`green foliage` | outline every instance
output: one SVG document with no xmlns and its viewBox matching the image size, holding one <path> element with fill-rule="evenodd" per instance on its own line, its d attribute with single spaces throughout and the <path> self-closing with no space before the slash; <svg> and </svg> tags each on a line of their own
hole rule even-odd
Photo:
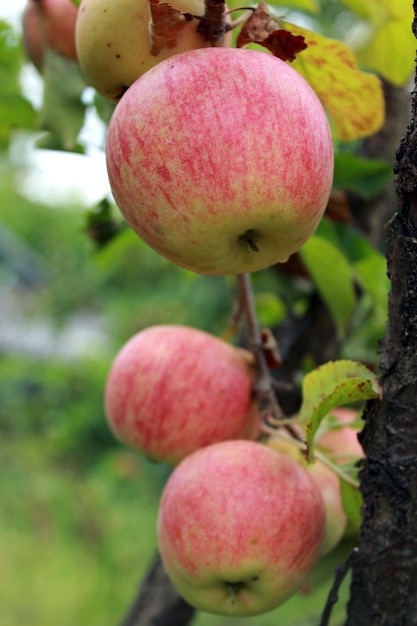
<svg viewBox="0 0 417 626">
<path fill-rule="evenodd" d="M 2 557 L 0 572 L 0 622 L 9 626 L 50 626 L 57 624 L 71 626 L 75 623 L 93 626 L 111 625 L 119 622 L 135 593 L 137 582 L 144 574 L 155 550 L 155 519 L 158 496 L 162 482 L 157 469 L 124 451 L 114 450 L 102 455 L 100 464 L 88 472 L 77 473 L 48 457 L 42 436 L 9 441 L 0 451 L 0 466 L 6 469 L 7 480 L 1 480 L 0 491 L 2 514 L 0 521 L 0 550 Z"/>
<path fill-rule="evenodd" d="M 334 188 L 340 189 L 357 193 L 361 197 L 368 199 L 373 197 L 384 190 L 389 182 L 393 180 L 393 170 L 391 165 L 382 161 L 374 159 L 365 159 L 352 154 L 344 153 L 335 154 Z"/>
<path fill-rule="evenodd" d="M 56 53 L 52 50 L 48 49 L 45 59 L 43 70 L 43 81 L 44 87 L 43 102 L 39 122 L 40 128 L 51 133 L 38 142 L 39 147 L 57 150 L 65 150 L 75 152 L 83 152 L 83 148 L 77 141 L 80 132 L 84 124 L 86 107 L 81 98 L 83 92 L 87 85 L 78 64 Z"/>
<path fill-rule="evenodd" d="M 36 114 L 28 100 L 22 95 L 19 80 L 19 74 L 23 58 L 20 40 L 17 35 L 8 24 L 0 20 L 0 83 L 1 87 L 0 110 L 0 149 L 8 146 L 13 130 L 22 129 L 33 129 L 35 126 Z"/>
<path fill-rule="evenodd" d="M 330 241 L 316 234 L 307 241 L 300 252 L 302 260 L 328 307 L 336 324 L 339 334 L 343 335 L 346 327 L 352 316 L 356 302 L 353 277 L 350 265 L 341 250 Z"/>
<path fill-rule="evenodd" d="M 42 436 L 42 448 L 58 458 L 68 457 L 79 462 L 97 462 L 103 452 L 115 446 L 115 442 L 106 424 L 103 406 L 103 391 L 110 362 L 79 361 L 76 366 L 71 362 L 60 361 L 44 358 L 13 355 L 5 355 L 0 358 L 0 376 L 2 383 L 0 390 L 0 439 L 11 441 Z"/>
</svg>

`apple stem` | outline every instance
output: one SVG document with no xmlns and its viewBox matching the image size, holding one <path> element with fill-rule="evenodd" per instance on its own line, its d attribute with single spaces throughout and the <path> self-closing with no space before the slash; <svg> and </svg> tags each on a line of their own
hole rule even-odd
<svg viewBox="0 0 417 626">
<path fill-rule="evenodd" d="M 214 47 L 223 47 L 224 45 L 225 34 L 229 29 L 226 19 L 226 7 L 225 0 L 205 0 L 205 11 L 203 16 L 199 18 L 200 20 L 196 30 Z"/>
<path fill-rule="evenodd" d="M 261 328 L 257 317 L 251 278 L 250 274 L 246 273 L 238 275 L 238 292 L 239 310 L 240 314 L 245 316 L 248 344 L 249 350 L 254 354 L 257 375 L 257 379 L 254 390 L 260 409 L 261 419 L 266 422 L 271 418 L 274 422 L 282 420 L 286 417 L 277 400 L 274 390 L 274 383 L 267 362 L 264 350 Z"/>
</svg>

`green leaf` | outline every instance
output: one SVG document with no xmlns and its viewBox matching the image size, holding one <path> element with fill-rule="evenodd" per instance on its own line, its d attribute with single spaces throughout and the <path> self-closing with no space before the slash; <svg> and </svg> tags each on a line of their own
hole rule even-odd
<svg viewBox="0 0 417 626">
<path fill-rule="evenodd" d="M 346 360 L 340 360 L 327 363 L 309 373 L 304 377 L 302 385 L 302 403 L 299 415 L 299 421 L 305 430 L 309 461 L 313 454 L 313 444 L 315 436 L 323 418 L 333 409 L 339 406 L 352 403 L 361 400 L 366 400 L 378 397 L 379 389 L 376 375 L 363 365 L 357 362 Z"/>
<path fill-rule="evenodd" d="M 364 67 L 375 72 L 396 86 L 404 86 L 413 74 L 416 43 L 411 27 L 414 15 L 412 3 L 407 0 L 341 0 L 345 5 L 355 12 L 364 20 L 354 31 L 351 42 L 357 61 Z"/>
<path fill-rule="evenodd" d="M 343 507 L 348 519 L 348 527 L 351 532 L 357 533 L 361 524 L 361 512 L 363 501 L 362 496 L 359 490 L 343 480 L 340 481 L 341 494 Z"/>
<path fill-rule="evenodd" d="M 364 236 L 360 234 L 349 226 L 342 224 L 338 224 L 337 229 L 340 244 L 343 250 L 352 266 L 358 282 L 362 289 L 370 295 L 374 304 L 376 310 L 386 318 L 387 314 L 387 306 L 390 283 L 387 274 L 387 265 L 385 256 L 375 249 Z"/>
<path fill-rule="evenodd" d="M 86 105 L 80 100 L 86 85 L 85 80 L 82 75 L 78 63 L 65 58 L 49 49 L 46 56 L 43 76 L 44 80 L 44 97 L 40 120 L 41 129 L 51 131 L 52 137 L 47 139 L 47 148 L 49 148 L 80 152 L 80 147 L 76 140 L 84 123 Z"/>
<path fill-rule="evenodd" d="M 354 310 L 356 301 L 354 287 L 354 277 L 352 269 L 342 251 L 330 241 L 319 235 L 314 235 L 304 244 L 299 253 L 303 262 L 328 308 L 336 324 L 339 334 L 343 335 L 346 326 L 349 321 Z"/>
<path fill-rule="evenodd" d="M 380 160 L 365 159 L 351 154 L 335 154 L 334 187 L 336 188 L 357 193 L 361 198 L 369 199 L 384 190 L 387 185 L 393 178 L 393 170 L 390 164 Z"/>
<path fill-rule="evenodd" d="M 19 40 L 11 26 L 4 22 L 0 21 L 0 83 L 1 87 L 0 110 L 0 148 L 6 148 L 9 142 L 11 134 L 14 129 L 34 129 L 36 125 L 36 113 L 32 106 L 21 93 L 20 80 L 20 72 L 22 60 L 22 53 Z"/>
<path fill-rule="evenodd" d="M 285 319 L 287 312 L 287 308 L 284 302 L 275 292 L 263 291 L 256 294 L 255 299 L 256 309 L 261 325 L 268 328 L 276 326 Z"/>
</svg>

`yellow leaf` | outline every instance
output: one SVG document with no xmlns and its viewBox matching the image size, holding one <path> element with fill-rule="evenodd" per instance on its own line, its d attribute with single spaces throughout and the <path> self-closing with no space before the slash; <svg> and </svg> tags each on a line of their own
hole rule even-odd
<svg viewBox="0 0 417 626">
<path fill-rule="evenodd" d="M 320 6 L 316 0 L 269 0 L 270 5 L 278 7 L 283 6 L 286 8 L 295 9 L 305 11 L 314 14 L 320 13 Z"/>
<path fill-rule="evenodd" d="M 412 6 L 409 2 L 402 15 L 385 14 L 386 19 L 377 23 L 364 23 L 360 25 L 353 31 L 350 43 L 360 64 L 377 73 L 395 86 L 403 86 L 410 78 L 413 72 L 416 49 L 416 40 L 412 32 L 411 27 L 413 16 Z"/>
<path fill-rule="evenodd" d="M 392 4 L 391 0 L 386 1 L 382 0 L 341 0 L 341 2 L 353 12 L 360 16 L 362 19 L 376 23 L 386 19 L 388 7 L 385 5 Z"/>
<path fill-rule="evenodd" d="M 408 15 L 410 25 L 413 17 L 413 12 L 412 3 L 408 0 L 341 0 L 342 3 L 365 20 L 369 21 L 377 25 L 388 19 L 402 19 Z"/>
<path fill-rule="evenodd" d="M 335 135 L 342 140 L 349 141 L 374 134 L 380 129 L 384 121 L 385 104 L 381 81 L 373 74 L 361 71 L 357 66 L 353 53 L 349 47 L 337 40 L 328 38 L 308 30 L 286 22 L 280 22 L 281 26 L 295 35 L 300 35 L 304 37 L 308 47 L 299 54 L 293 66 L 307 81 L 315 91 L 332 119 Z"/>
</svg>

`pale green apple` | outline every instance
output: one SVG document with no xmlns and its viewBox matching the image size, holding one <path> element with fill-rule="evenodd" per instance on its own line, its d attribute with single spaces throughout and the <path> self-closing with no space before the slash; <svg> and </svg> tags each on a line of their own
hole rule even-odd
<svg viewBox="0 0 417 626">
<path fill-rule="evenodd" d="M 257 442 L 240 440 L 217 443 L 201 449 L 187 457 L 174 469 L 165 487 L 160 504 L 157 528 L 158 543 L 164 567 L 174 586 L 187 602 L 198 609 L 211 613 L 233 616 L 250 616 L 270 611 L 284 602 L 299 589 L 318 558 L 324 531 L 325 517 L 323 501 L 318 488 L 308 472 L 291 458 Z"/>
<path fill-rule="evenodd" d="M 208 45 L 201 34 L 197 33 L 198 19 L 190 20 L 178 34 L 177 38 L 157 54 L 152 54 L 149 30 L 150 12 L 148 0 L 81 0 L 76 28 L 76 43 L 80 65 L 87 81 L 103 96 L 116 103 L 129 86 L 146 71 L 166 58 L 189 49 L 198 48 Z M 204 0 L 173 0 L 170 5 L 181 12 L 199 16 L 204 14 Z"/>
<path fill-rule="evenodd" d="M 333 181 L 333 146 L 328 120 L 319 99 L 305 80 L 290 66 L 278 58 L 260 51 L 226 48 L 206 48 L 183 53 L 161 63 L 146 73 L 131 86 L 116 108 L 109 125 L 106 148 L 109 179 L 115 200 L 128 223 L 147 244 L 176 264 L 202 274 L 232 274 L 256 271 L 286 260 L 313 234 L 325 211 Z"/>
</svg>

